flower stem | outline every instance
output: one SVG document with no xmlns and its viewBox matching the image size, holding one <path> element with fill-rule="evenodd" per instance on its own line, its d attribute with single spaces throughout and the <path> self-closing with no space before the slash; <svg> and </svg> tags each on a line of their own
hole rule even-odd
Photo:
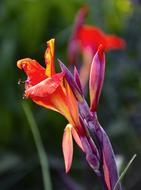
<svg viewBox="0 0 141 190">
<path fill-rule="evenodd" d="M 33 137 L 37 150 L 40 162 L 43 178 L 44 190 L 52 190 L 52 188 L 50 176 L 48 161 L 48 158 L 47 158 L 45 150 L 43 144 L 38 127 L 36 123 L 30 108 L 28 104 L 24 102 L 23 104 L 22 102 L 22 106 L 26 116 L 28 122 L 32 133 Z"/>
</svg>

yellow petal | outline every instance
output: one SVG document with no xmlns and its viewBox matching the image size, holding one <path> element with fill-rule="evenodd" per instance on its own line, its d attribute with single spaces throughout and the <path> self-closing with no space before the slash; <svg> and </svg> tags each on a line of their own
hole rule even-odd
<svg viewBox="0 0 141 190">
<path fill-rule="evenodd" d="M 46 76 L 49 77 L 53 75 L 54 74 L 55 74 L 54 59 L 54 41 L 56 40 L 52 39 L 48 41 L 47 44 L 47 48 L 45 52 L 44 59 L 45 57 L 46 69 Z"/>
</svg>

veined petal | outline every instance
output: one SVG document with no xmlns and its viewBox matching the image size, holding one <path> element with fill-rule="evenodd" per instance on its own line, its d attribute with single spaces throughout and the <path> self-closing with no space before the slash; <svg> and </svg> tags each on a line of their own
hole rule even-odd
<svg viewBox="0 0 141 190">
<path fill-rule="evenodd" d="M 45 68 L 44 68 L 35 60 L 28 58 L 24 58 L 26 59 L 22 59 L 18 61 L 17 62 L 17 66 L 19 69 L 23 69 L 28 77 L 27 79 L 27 83 L 26 87 L 30 87 L 35 85 L 42 81 L 42 80 L 46 79 L 45 70 Z"/>
<path fill-rule="evenodd" d="M 68 124 L 65 129 L 64 132 L 63 136 L 62 145 L 63 152 L 65 164 L 66 174 L 70 169 L 72 164 L 73 152 L 73 143 L 71 129 L 72 129 L 72 125 L 70 124 Z"/>
<path fill-rule="evenodd" d="M 93 59 L 90 73 L 90 79 L 89 83 L 90 93 L 90 101 L 91 107 L 90 105 L 90 110 L 94 112 L 95 111 L 96 111 L 99 100 L 100 95 L 103 84 L 105 71 L 105 56 L 103 51 L 103 47 L 104 46 L 100 45 L 98 50 Z"/>
<path fill-rule="evenodd" d="M 41 82 L 36 85 L 32 87 L 27 89 L 25 92 L 26 97 L 30 97 L 34 102 L 46 108 L 51 109 L 60 113 L 66 117 L 71 123 L 72 121 L 68 108 L 66 99 L 66 95 L 62 89 L 61 85 L 64 75 L 63 71 L 62 73 L 56 74 L 50 78 L 50 77 Z"/>
<path fill-rule="evenodd" d="M 47 77 L 49 77 L 53 75 L 54 74 L 55 74 L 54 59 L 54 41 L 56 40 L 52 39 L 47 42 L 47 46 L 48 46 L 45 52 L 44 58 L 45 58 L 46 67 L 46 71 L 45 72 Z"/>
</svg>

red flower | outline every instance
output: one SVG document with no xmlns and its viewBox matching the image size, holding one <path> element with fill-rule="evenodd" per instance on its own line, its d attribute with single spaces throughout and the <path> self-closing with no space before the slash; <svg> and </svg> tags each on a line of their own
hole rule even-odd
<svg viewBox="0 0 141 190">
<path fill-rule="evenodd" d="M 46 108 L 51 109 L 60 113 L 65 116 L 69 123 L 66 127 L 64 131 L 62 146 L 65 162 L 66 172 L 68 172 L 71 166 L 73 153 L 73 146 L 72 135 L 76 142 L 83 151 L 83 147 L 80 140 L 80 136 L 84 135 L 85 134 L 87 135 L 85 131 L 82 127 L 79 121 L 79 118 L 77 101 L 67 81 L 64 76 L 65 74 L 64 72 L 58 73 L 55 72 L 54 61 L 54 39 L 51 40 L 47 42 L 48 46 L 45 53 L 45 57 L 46 69 L 43 67 L 36 61 L 29 58 L 22 59 L 17 62 L 17 65 L 19 69 L 23 69 L 27 75 L 27 79 L 25 82 L 25 97 L 30 98 L 37 104 Z"/>
<path fill-rule="evenodd" d="M 113 49 L 120 49 L 125 47 L 125 41 L 115 35 L 113 35 L 105 34 L 100 28 L 83 24 L 84 22 L 84 20 L 88 12 L 88 7 L 84 6 L 85 7 L 82 7 L 78 13 L 76 18 L 74 27 L 74 31 L 71 37 L 68 48 L 68 52 L 69 60 L 71 64 L 76 64 L 79 51 L 82 53 L 83 61 L 82 67 L 80 69 L 80 77 L 83 87 L 85 87 L 89 77 L 90 67 L 93 57 L 95 54 L 100 44 L 102 44 L 105 52 Z"/>
</svg>

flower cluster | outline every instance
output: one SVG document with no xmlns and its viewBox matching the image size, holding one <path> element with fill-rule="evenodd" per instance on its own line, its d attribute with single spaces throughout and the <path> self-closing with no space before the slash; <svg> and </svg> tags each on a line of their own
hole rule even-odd
<svg viewBox="0 0 141 190">
<path fill-rule="evenodd" d="M 90 94 L 90 108 L 88 105 L 83 95 L 81 83 L 78 72 L 75 67 L 73 76 L 66 66 L 59 60 L 58 61 L 60 65 L 61 71 L 60 73 L 56 73 L 54 63 L 54 39 L 47 42 L 47 48 L 44 56 L 45 60 L 46 68 L 42 67 L 38 62 L 32 59 L 28 58 L 22 59 L 17 62 L 18 69 L 23 69 L 27 76 L 27 80 L 25 82 L 25 97 L 30 98 L 37 104 L 46 108 L 51 109 L 60 113 L 67 119 L 68 123 L 65 128 L 63 136 L 62 145 L 66 171 L 67 172 L 70 170 L 72 162 L 73 152 L 73 138 L 75 141 L 86 156 L 86 159 L 91 167 L 99 177 L 101 177 L 103 184 L 105 190 L 113 190 L 116 183 L 118 179 L 118 174 L 113 151 L 109 139 L 104 130 L 100 125 L 98 121 L 96 112 L 103 83 L 105 70 L 105 60 L 104 49 L 103 45 L 100 45 L 92 61 L 90 72 L 89 86 Z M 120 183 L 116 189 L 121 190 Z"/>
</svg>

